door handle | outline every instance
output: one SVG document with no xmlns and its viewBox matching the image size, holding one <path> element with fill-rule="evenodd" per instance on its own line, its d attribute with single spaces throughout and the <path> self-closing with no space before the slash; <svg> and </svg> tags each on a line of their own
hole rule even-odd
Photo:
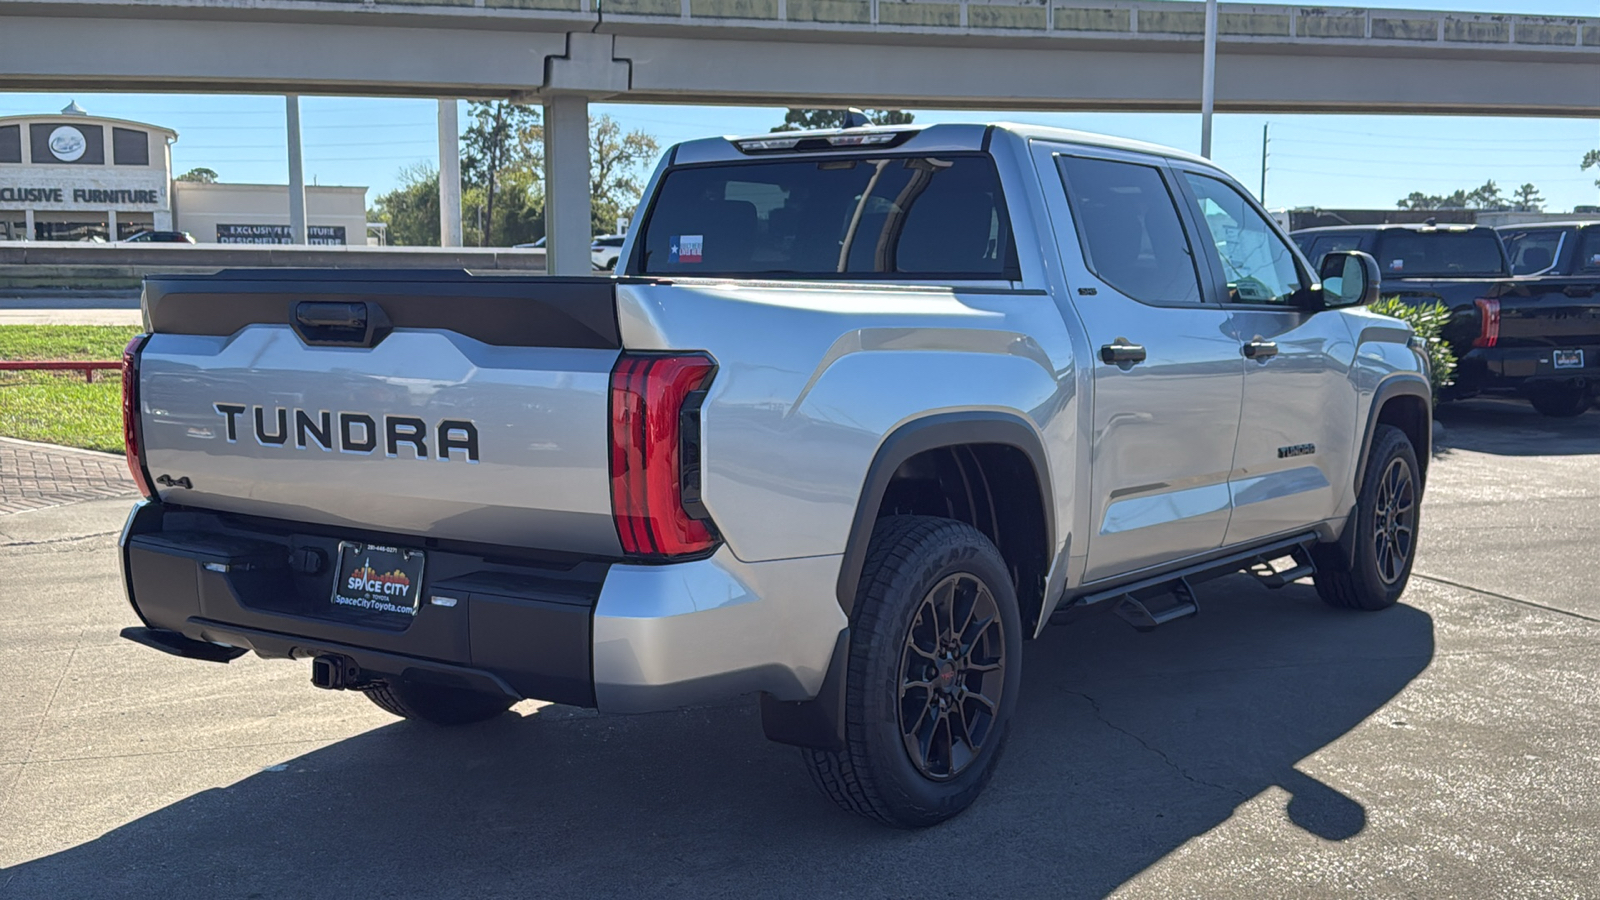
<svg viewBox="0 0 1600 900">
<path fill-rule="evenodd" d="M 1263 362 L 1278 355 L 1278 348 L 1276 342 L 1263 340 L 1259 337 L 1243 345 L 1243 353 L 1247 358 Z"/>
<path fill-rule="evenodd" d="M 1112 343 L 1100 347 L 1100 355 L 1103 362 L 1119 366 L 1125 370 L 1132 366 L 1145 361 L 1147 357 L 1146 349 L 1141 345 L 1132 343 L 1123 337 L 1116 337 Z"/>
</svg>

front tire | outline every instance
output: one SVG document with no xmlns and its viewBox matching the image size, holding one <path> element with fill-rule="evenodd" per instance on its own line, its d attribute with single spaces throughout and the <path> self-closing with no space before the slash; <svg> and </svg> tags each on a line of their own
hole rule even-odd
<svg viewBox="0 0 1600 900">
<path fill-rule="evenodd" d="M 1587 411 L 1593 403 L 1587 388 L 1569 387 L 1536 390 L 1528 395 L 1528 399 L 1537 412 L 1549 417 L 1568 418 L 1580 415 Z"/>
<path fill-rule="evenodd" d="M 1355 529 L 1353 561 L 1344 553 L 1340 544 L 1320 544 L 1312 549 L 1317 571 L 1314 580 L 1320 598 L 1333 607 L 1377 611 L 1397 603 L 1407 584 L 1415 558 L 1422 485 L 1421 474 L 1413 446 L 1403 431 L 1391 425 L 1379 425 L 1374 435 L 1358 501 L 1356 519 L 1349 527 Z"/>
<path fill-rule="evenodd" d="M 1003 559 L 990 541 L 973 527 L 951 520 L 918 516 L 896 516 L 883 519 L 875 526 L 853 611 L 845 687 L 845 747 L 839 751 L 803 751 L 815 784 L 842 808 L 899 827 L 926 827 L 952 817 L 969 806 L 988 783 L 1000 754 L 1019 689 L 1021 625 L 1015 591 Z"/>
<path fill-rule="evenodd" d="M 489 720 L 505 713 L 516 701 L 506 696 L 443 686 L 397 680 L 378 682 L 363 689 L 368 699 L 380 708 L 397 716 L 443 726 L 465 725 Z"/>
</svg>

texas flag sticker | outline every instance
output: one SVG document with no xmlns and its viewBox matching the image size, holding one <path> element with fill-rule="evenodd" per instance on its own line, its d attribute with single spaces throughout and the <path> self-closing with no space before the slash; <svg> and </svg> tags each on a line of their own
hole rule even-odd
<svg viewBox="0 0 1600 900">
<path fill-rule="evenodd" d="M 703 235 L 672 236 L 669 255 L 669 263 L 700 263 L 702 259 Z"/>
</svg>

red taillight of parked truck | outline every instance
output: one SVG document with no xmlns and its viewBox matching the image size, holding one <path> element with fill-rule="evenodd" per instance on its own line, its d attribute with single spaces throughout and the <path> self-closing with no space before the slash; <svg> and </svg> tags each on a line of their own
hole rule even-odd
<svg viewBox="0 0 1600 900">
<path fill-rule="evenodd" d="M 139 353 L 149 338 L 149 334 L 140 334 L 131 339 L 124 349 L 122 359 L 122 399 L 123 433 L 126 459 L 131 474 L 140 492 L 147 498 L 154 499 L 156 495 L 144 466 L 142 456 L 139 395 Z"/>
<path fill-rule="evenodd" d="M 1475 300 L 1480 315 L 1480 333 L 1473 341 L 1473 348 L 1491 348 L 1496 347 L 1499 339 L 1501 319 L 1500 301 L 1496 299 L 1482 298 Z"/>
<path fill-rule="evenodd" d="M 706 355 L 623 354 L 613 368 L 610 385 L 610 472 L 613 516 L 622 549 L 631 556 L 660 559 L 699 555 L 715 547 L 719 537 L 700 503 L 700 404 L 716 371 L 715 362 Z"/>
</svg>

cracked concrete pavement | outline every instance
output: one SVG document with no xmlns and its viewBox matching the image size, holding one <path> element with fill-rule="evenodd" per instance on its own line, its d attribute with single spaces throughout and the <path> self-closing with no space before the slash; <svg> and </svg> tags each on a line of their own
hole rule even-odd
<svg viewBox="0 0 1600 900">
<path fill-rule="evenodd" d="M 1593 587 L 1600 522 L 1600 411 L 1569 421 L 1544 420 L 1517 404 L 1482 402 L 1441 409 L 1445 447 L 1431 471 L 1418 573 L 1401 605 L 1378 615 L 1329 610 L 1304 583 L 1274 593 L 1241 576 L 1201 586 L 1201 615 L 1140 635 L 1110 617 L 1054 629 L 1026 647 L 1023 691 L 1006 756 L 983 799 L 955 821 L 921 832 L 892 831 L 840 814 L 809 786 L 792 749 L 765 743 L 751 702 L 627 718 L 529 702 L 488 725 L 447 731 L 395 721 L 358 696 L 312 690 L 306 664 L 244 658 L 225 666 L 178 660 L 118 639 L 117 629 L 137 622 L 123 599 L 112 542 L 128 501 L 94 500 L 0 518 L 0 897 L 573 897 L 650 895 L 660 897 L 1219 897 L 1600 897 L 1600 596 Z"/>
</svg>

